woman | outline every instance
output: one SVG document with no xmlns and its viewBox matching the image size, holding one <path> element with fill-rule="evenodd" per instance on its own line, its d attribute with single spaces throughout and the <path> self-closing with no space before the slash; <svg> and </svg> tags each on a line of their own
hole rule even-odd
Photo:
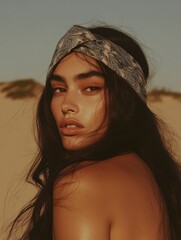
<svg viewBox="0 0 181 240">
<path fill-rule="evenodd" d="M 149 75 L 148 63 L 140 46 L 132 37 L 118 30 L 108 27 L 85 28 L 80 26 L 73 26 L 58 43 L 49 68 L 45 87 L 40 100 L 37 113 L 37 119 L 39 151 L 37 158 L 28 175 L 40 189 L 37 195 L 19 215 L 14 222 L 9 236 L 15 239 L 14 230 L 21 221 L 22 216 L 25 220 L 22 236 L 17 239 L 37 240 L 41 239 L 67 240 L 71 239 L 80 240 L 107 240 L 131 240 L 179 240 L 181 235 L 181 178 L 180 169 L 169 149 L 160 122 L 147 106 L 145 88 Z"/>
</svg>

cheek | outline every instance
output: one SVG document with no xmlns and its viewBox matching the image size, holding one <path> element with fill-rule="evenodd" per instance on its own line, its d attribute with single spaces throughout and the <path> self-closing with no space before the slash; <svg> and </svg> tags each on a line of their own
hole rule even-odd
<svg viewBox="0 0 181 240">
<path fill-rule="evenodd" d="M 101 124 L 104 124 L 106 116 L 105 115 L 105 104 L 104 100 L 101 100 L 99 103 L 94 105 L 89 111 L 87 118 L 89 121 L 91 126 L 94 127 L 99 127 L 103 125 Z"/>
<path fill-rule="evenodd" d="M 60 113 L 60 110 L 58 104 L 55 100 L 52 100 L 50 106 L 51 111 L 53 116 L 56 122 L 58 119 L 58 117 Z"/>
<path fill-rule="evenodd" d="M 51 111 L 53 116 L 55 115 L 55 105 L 53 101 L 51 101 L 50 108 Z"/>
<path fill-rule="evenodd" d="M 105 104 L 103 103 L 98 107 L 97 111 L 96 116 L 97 114 L 97 118 L 98 118 L 101 125 L 104 124 L 105 120 L 106 122 L 105 108 Z"/>
</svg>

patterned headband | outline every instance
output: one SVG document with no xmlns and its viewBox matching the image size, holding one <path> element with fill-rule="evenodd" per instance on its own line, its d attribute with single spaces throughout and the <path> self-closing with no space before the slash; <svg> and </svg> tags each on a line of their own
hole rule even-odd
<svg viewBox="0 0 181 240">
<path fill-rule="evenodd" d="M 57 45 L 48 70 L 48 78 L 53 70 L 55 66 L 61 59 L 67 55 L 72 51 L 81 53 L 89 56 L 103 63 L 115 72 L 129 83 L 131 87 L 135 90 L 144 101 L 146 101 L 146 94 L 145 85 L 146 83 L 142 69 L 136 60 L 127 52 L 122 48 L 114 43 L 106 39 L 102 39 L 101 37 L 94 36 L 90 31 L 83 27 L 75 25 L 61 38 Z"/>
</svg>

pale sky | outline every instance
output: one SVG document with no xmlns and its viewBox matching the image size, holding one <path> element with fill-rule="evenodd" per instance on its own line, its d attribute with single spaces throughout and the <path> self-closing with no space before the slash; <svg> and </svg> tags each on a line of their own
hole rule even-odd
<svg viewBox="0 0 181 240">
<path fill-rule="evenodd" d="M 155 74 L 152 85 L 155 86 L 164 87 L 181 92 L 181 9 L 181 0 L 0 0 L 0 82 L 8 81 L 27 78 L 33 78 L 42 83 L 44 83 L 47 70 L 49 64 L 56 44 L 59 39 L 72 25 L 77 24 L 89 25 L 101 22 L 119 27 L 136 36 L 142 42 L 149 60 L 151 63 L 151 68 Z"/>
</svg>

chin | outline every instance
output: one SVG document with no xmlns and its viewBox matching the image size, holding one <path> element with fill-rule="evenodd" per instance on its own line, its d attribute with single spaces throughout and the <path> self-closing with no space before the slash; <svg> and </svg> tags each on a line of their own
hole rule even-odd
<svg viewBox="0 0 181 240">
<path fill-rule="evenodd" d="M 79 150 L 89 145 L 90 143 L 89 141 L 89 143 L 85 140 L 78 141 L 78 139 L 74 140 L 62 140 L 63 147 L 67 150 L 70 151 L 74 151 Z"/>
<path fill-rule="evenodd" d="M 102 136 L 103 135 L 99 136 L 97 133 L 96 137 L 94 134 L 94 136 L 84 137 L 62 137 L 61 140 L 62 138 L 62 143 L 64 148 L 69 151 L 73 151 L 80 150 L 88 146 L 97 142 Z"/>
</svg>

